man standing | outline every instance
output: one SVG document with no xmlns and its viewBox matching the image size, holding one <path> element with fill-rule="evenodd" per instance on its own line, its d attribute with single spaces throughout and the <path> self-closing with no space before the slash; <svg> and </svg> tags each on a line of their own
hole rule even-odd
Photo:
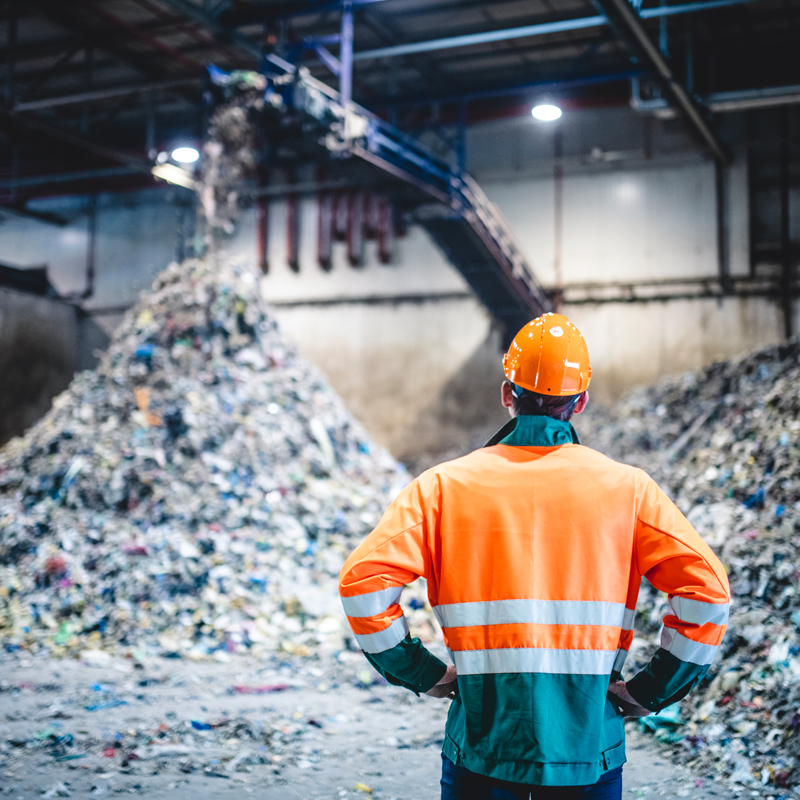
<svg viewBox="0 0 800 800">
<path fill-rule="evenodd" d="M 644 716 L 682 699 L 705 675 L 725 632 L 729 606 L 729 584 L 720 562 L 671 501 L 643 471 L 613 461 L 579 443 L 569 418 L 586 408 L 591 372 L 586 345 L 579 331 L 562 315 L 546 314 L 523 327 L 505 357 L 501 398 L 513 418 L 483 449 L 426 471 L 401 492 L 375 529 L 348 559 L 340 574 L 340 594 L 356 640 L 370 662 L 391 683 L 438 697 L 452 697 L 443 749 L 442 800 L 565 798 L 620 799 L 625 751 L 623 716 Z M 626 684 L 618 679 L 632 639 L 636 603 L 642 575 L 670 597 L 659 649 L 647 666 Z M 447 666 L 411 637 L 398 599 L 404 585 L 425 576 L 429 598 L 455 666 Z"/>
</svg>

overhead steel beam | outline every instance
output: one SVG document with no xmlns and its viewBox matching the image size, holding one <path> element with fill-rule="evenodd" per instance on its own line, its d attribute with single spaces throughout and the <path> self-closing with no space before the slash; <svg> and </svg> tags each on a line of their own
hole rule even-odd
<svg viewBox="0 0 800 800">
<path fill-rule="evenodd" d="M 763 108 L 800 104 L 800 85 L 782 86 L 710 93 L 702 98 L 703 105 L 715 113 L 737 112 Z M 633 77 L 632 86 L 631 106 L 636 111 L 654 115 L 660 118 L 671 118 L 675 113 L 664 98 L 642 100 L 638 90 L 636 77 Z"/>
<path fill-rule="evenodd" d="M 17 127 L 31 131 L 84 151 L 129 168 L 132 171 L 144 174 L 152 174 L 152 167 L 147 161 L 113 149 L 84 138 L 60 127 L 51 125 L 27 115 L 10 112 L 0 112 L 0 123 L 5 127 Z"/>
<path fill-rule="evenodd" d="M 54 213 L 34 210 L 27 208 L 24 203 L 15 202 L 17 203 L 7 204 L 0 203 L 0 214 L 6 214 L 31 219 L 48 224 L 63 227 L 68 224 L 68 220 Z"/>
<path fill-rule="evenodd" d="M 642 24 L 642 20 L 627 0 L 594 0 L 597 6 L 604 10 L 612 26 L 620 30 L 629 47 L 653 68 L 675 101 L 678 107 L 699 137 L 709 148 L 715 160 L 722 164 L 729 164 L 730 157 L 716 134 L 710 126 L 699 106 L 690 96 L 675 76 L 660 50 L 650 39 Z"/>
<path fill-rule="evenodd" d="M 141 54 L 132 52 L 128 47 L 115 42 L 114 37 L 100 31 L 97 27 L 88 25 L 78 20 L 74 14 L 70 14 L 66 4 L 57 0 L 29 0 L 39 13 L 60 27 L 77 37 L 83 45 L 94 47 L 104 52 L 114 60 L 128 68 L 132 69 L 149 79 L 162 78 L 160 71 L 154 71 L 151 64 L 146 63 Z"/>
<path fill-rule="evenodd" d="M 32 176 L 0 181 L 0 190 L 56 184 L 116 177 L 121 177 L 133 174 L 137 174 L 127 167 L 113 167 L 105 169 L 85 170 L 80 171 Z"/>
<path fill-rule="evenodd" d="M 61 73 L 64 66 L 69 63 L 82 48 L 80 44 L 76 44 L 70 48 L 50 67 L 29 84 L 25 86 L 19 94 L 23 96 L 29 96 L 33 95 L 53 76 Z"/>
<path fill-rule="evenodd" d="M 132 85 L 67 95 L 57 96 L 24 102 L 17 103 L 12 109 L 16 112 L 25 112 L 61 106 L 96 102 L 119 97 L 123 97 L 166 90 L 201 85 L 202 79 L 198 77 L 172 80 Z"/>
<path fill-rule="evenodd" d="M 302 16 L 341 9 L 341 0 L 334 0 L 330 2 L 302 2 L 262 3 L 246 8 L 235 8 L 223 11 L 215 18 L 219 24 L 229 28 L 234 28 L 246 25 L 277 21 L 283 18 Z M 353 0 L 354 7 L 374 4 L 385 0 Z"/>
<path fill-rule="evenodd" d="M 131 36 L 132 40 L 136 40 L 155 53 L 160 53 L 174 63 L 179 64 L 190 70 L 202 69 L 203 65 L 188 57 L 180 51 L 167 45 L 158 38 L 145 32 L 138 27 L 103 9 L 94 3 L 78 0 L 80 7 L 93 16 L 107 24 L 124 31 Z"/>
<path fill-rule="evenodd" d="M 388 58 L 418 53 L 436 51 L 536 36 L 602 26 L 606 24 L 606 18 L 600 14 L 596 16 L 534 24 L 512 28 L 411 43 L 355 52 L 353 57 L 355 62 L 378 58 Z"/>
<path fill-rule="evenodd" d="M 424 52 L 428 52 L 490 43 L 603 26 L 608 23 L 605 14 L 595 16 L 541 23 L 494 31 L 490 31 L 373 49 L 354 53 L 354 62 L 377 58 L 386 58 Z M 640 18 L 646 19 L 706 11 L 760 1 L 758 0 L 709 0 L 705 2 L 694 2 L 671 6 L 659 7 L 640 11 Z"/>
<path fill-rule="evenodd" d="M 627 71 L 583 76 L 562 80 L 546 80 L 508 86 L 488 87 L 471 91 L 424 95 L 410 95 L 393 98 L 373 98 L 370 102 L 371 108 L 396 108 L 431 103 L 462 103 L 485 98 L 511 96 L 530 92 L 557 89 L 564 89 L 626 81 L 641 75 L 641 69 L 632 69 Z"/>
<path fill-rule="evenodd" d="M 189 188 L 194 188 L 194 181 L 190 173 L 172 164 L 167 163 L 153 166 L 147 161 L 86 139 L 71 132 L 26 115 L 9 112 L 0 112 L 0 123 L 12 129 L 17 126 L 80 149 L 127 168 L 131 172 L 143 174 Z"/>
<path fill-rule="evenodd" d="M 133 0 L 137 5 L 151 13 L 164 23 L 169 25 L 173 31 L 177 30 L 192 38 L 197 43 L 205 47 L 210 47 L 229 58 L 233 58 L 233 63 L 237 63 L 242 54 L 229 44 L 218 41 L 210 30 L 198 31 L 196 21 L 187 19 L 182 13 L 179 18 L 174 16 L 149 0 Z M 211 5 L 208 0 L 204 0 L 203 6 L 206 12 L 211 15 Z M 187 48 L 182 48 L 182 52 L 188 52 Z"/>
<path fill-rule="evenodd" d="M 230 28 L 226 27 L 216 19 L 205 12 L 202 6 L 197 5 L 189 0 L 160 0 L 186 16 L 207 27 L 224 39 L 228 39 L 233 45 L 259 60 L 263 54 L 260 44 Z"/>
<path fill-rule="evenodd" d="M 27 61 L 38 61 L 44 58 L 56 58 L 75 43 L 73 38 L 60 37 L 40 40 L 20 42 L 16 51 L 16 59 L 18 64 L 22 64 Z M 143 21 L 137 24 L 138 29 L 154 36 L 160 36 L 169 35 L 174 32 L 176 18 L 170 15 L 164 20 Z M 111 46 L 116 42 L 122 44 L 131 41 L 131 36 L 123 30 L 108 33 L 105 38 L 105 44 Z M 0 61 L 5 60 L 5 44 L 0 49 Z"/>
</svg>

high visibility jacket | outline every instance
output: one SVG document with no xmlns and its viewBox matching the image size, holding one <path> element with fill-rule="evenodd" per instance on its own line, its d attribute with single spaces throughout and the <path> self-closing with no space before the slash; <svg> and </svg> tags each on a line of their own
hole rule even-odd
<svg viewBox="0 0 800 800">
<path fill-rule="evenodd" d="M 347 560 L 340 574 L 340 594 L 355 637 L 368 659 L 391 682 L 424 693 L 443 677 L 446 666 L 411 636 L 398 599 L 404 585 L 423 575 L 427 580 L 429 599 L 458 672 L 458 695 L 451 705 L 443 749 L 448 758 L 474 772 L 509 781 L 539 785 L 588 785 L 625 761 L 624 730 L 620 712 L 607 692 L 610 679 L 619 673 L 632 640 L 636 602 L 642 575 L 669 598 L 659 650 L 648 666 L 627 683 L 631 695 L 654 712 L 680 699 L 705 675 L 724 634 L 729 610 L 729 589 L 724 567 L 672 502 L 643 471 L 617 463 L 579 443 L 571 425 L 543 417 L 522 416 L 511 421 L 487 447 L 423 473 L 398 495 L 376 528 Z"/>
</svg>

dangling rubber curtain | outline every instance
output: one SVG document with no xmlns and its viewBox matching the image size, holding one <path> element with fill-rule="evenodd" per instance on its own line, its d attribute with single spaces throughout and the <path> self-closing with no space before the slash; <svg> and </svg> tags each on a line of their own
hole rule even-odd
<svg viewBox="0 0 800 800">
<path fill-rule="evenodd" d="M 360 192 L 351 192 L 348 197 L 347 230 L 347 254 L 350 265 L 354 267 L 360 267 L 364 265 L 364 195 Z"/>
<path fill-rule="evenodd" d="M 332 267 L 332 244 L 334 232 L 334 198 L 330 192 L 320 191 L 317 195 L 317 260 L 321 270 L 330 271 Z M 323 184 L 328 173 L 321 165 L 317 170 L 317 183 Z"/>
<path fill-rule="evenodd" d="M 299 196 L 295 193 L 289 193 L 286 198 L 287 251 L 287 263 L 291 270 L 298 273 L 300 269 L 299 256 L 300 226 L 299 215 Z M 294 168 L 287 171 L 287 181 L 291 186 L 297 182 L 297 174 Z"/>
</svg>

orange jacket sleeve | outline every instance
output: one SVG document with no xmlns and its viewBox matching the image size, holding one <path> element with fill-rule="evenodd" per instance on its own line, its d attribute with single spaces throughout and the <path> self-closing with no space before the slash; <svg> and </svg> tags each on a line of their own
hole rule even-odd
<svg viewBox="0 0 800 800">
<path fill-rule="evenodd" d="M 718 558 L 673 503 L 654 481 L 642 473 L 638 496 L 635 548 L 635 569 L 657 589 L 668 594 L 669 611 L 664 617 L 660 646 L 652 661 L 628 683 L 629 692 L 644 706 L 652 710 L 658 710 L 682 698 L 707 672 L 723 639 L 729 614 L 730 592 L 726 573 Z"/>
<path fill-rule="evenodd" d="M 429 518 L 435 526 L 435 514 L 430 514 L 437 502 L 436 482 L 422 476 L 427 492 L 418 478 L 401 492 L 386 512 L 377 527 L 348 558 L 340 573 L 340 596 L 355 638 L 367 658 L 390 682 L 421 692 L 428 691 L 443 675 L 447 667 L 426 650 L 418 639 L 412 639 L 399 600 L 403 587 L 422 576 L 427 578 L 430 574 L 431 556 L 428 545 Z"/>
</svg>

